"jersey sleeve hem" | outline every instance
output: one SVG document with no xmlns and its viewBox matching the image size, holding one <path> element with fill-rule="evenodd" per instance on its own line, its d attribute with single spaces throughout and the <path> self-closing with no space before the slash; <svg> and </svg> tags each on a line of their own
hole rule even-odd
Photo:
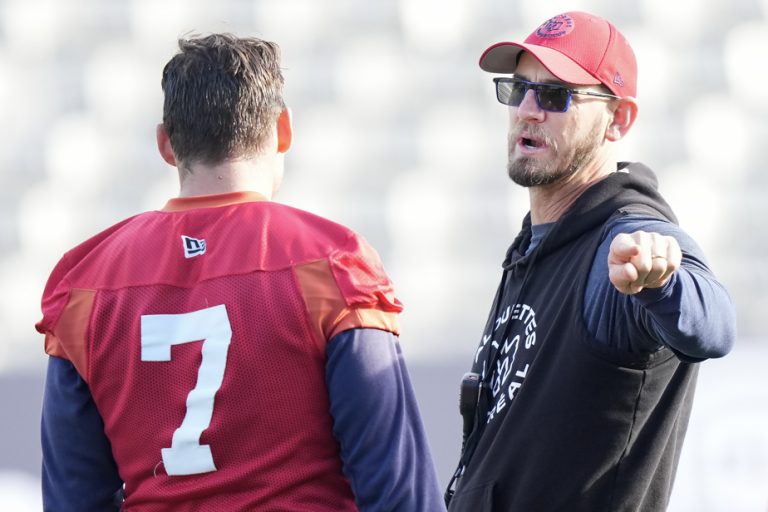
<svg viewBox="0 0 768 512">
<path fill-rule="evenodd" d="M 73 364 L 84 381 L 88 382 L 87 339 L 87 331 L 89 318 L 92 311 L 96 290 L 78 289 L 72 289 L 69 294 L 69 299 L 61 314 L 57 323 L 53 329 L 45 328 L 40 321 L 38 329 L 42 329 L 45 334 L 45 352 L 49 355 L 68 360 Z"/>
<path fill-rule="evenodd" d="M 399 321 L 397 312 L 381 306 L 374 300 L 364 303 L 349 303 L 337 283 L 329 261 L 324 259 L 302 265 L 295 268 L 295 273 L 309 316 L 309 320 L 313 330 L 318 338 L 326 343 L 337 334 L 348 329 L 361 328 L 374 328 L 399 334 Z"/>
</svg>

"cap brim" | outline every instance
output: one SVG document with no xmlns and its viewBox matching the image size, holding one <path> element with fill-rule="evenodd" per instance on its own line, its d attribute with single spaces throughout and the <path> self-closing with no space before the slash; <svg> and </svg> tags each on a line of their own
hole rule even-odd
<svg viewBox="0 0 768 512">
<path fill-rule="evenodd" d="M 514 73 L 516 69 L 519 55 L 523 51 L 530 53 L 556 77 L 565 82 L 581 85 L 594 85 L 602 83 L 579 66 L 576 62 L 563 54 L 551 48 L 530 44 L 507 42 L 500 42 L 491 46 L 481 55 L 479 63 L 481 69 L 493 73 Z"/>
</svg>

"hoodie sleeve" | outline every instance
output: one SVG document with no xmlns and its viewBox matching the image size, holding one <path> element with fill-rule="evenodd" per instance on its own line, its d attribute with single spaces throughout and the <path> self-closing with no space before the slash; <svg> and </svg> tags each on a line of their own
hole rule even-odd
<svg viewBox="0 0 768 512">
<path fill-rule="evenodd" d="M 584 304 L 584 318 L 588 329 L 600 343 L 633 352 L 652 352 L 664 346 L 670 347 L 681 359 L 692 362 L 726 355 L 733 346 L 736 330 L 735 308 L 727 292 L 708 267 L 701 249 L 691 237 L 675 224 L 650 217 L 635 215 L 628 215 L 614 220 L 606 229 L 606 235 L 596 253 L 588 280 Z M 640 230 L 674 237 L 680 245 L 683 255 L 681 266 L 664 287 L 656 289 L 646 289 L 635 295 L 625 295 L 618 292 L 608 280 L 607 258 L 611 242 L 618 233 L 631 233 Z"/>
</svg>

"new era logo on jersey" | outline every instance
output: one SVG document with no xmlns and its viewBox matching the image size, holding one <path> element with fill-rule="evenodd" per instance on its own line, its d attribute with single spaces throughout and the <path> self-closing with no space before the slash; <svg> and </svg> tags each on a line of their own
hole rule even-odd
<svg viewBox="0 0 768 512">
<path fill-rule="evenodd" d="M 183 242 L 184 252 L 185 258 L 189 259 L 190 258 L 202 255 L 206 252 L 206 242 L 202 239 L 198 239 L 182 235 L 181 238 Z"/>
</svg>

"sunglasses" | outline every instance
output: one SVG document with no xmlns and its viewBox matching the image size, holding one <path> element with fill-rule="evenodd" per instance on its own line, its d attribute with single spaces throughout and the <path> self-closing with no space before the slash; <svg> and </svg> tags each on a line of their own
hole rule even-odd
<svg viewBox="0 0 768 512">
<path fill-rule="evenodd" d="M 614 99 L 621 99 L 617 96 L 593 91 L 575 89 L 556 84 L 531 82 L 513 77 L 497 77 L 493 79 L 495 84 L 497 98 L 500 103 L 510 106 L 517 107 L 521 104 L 528 90 L 533 90 L 538 107 L 544 111 L 555 112 L 566 112 L 569 107 L 573 94 Z"/>
</svg>

